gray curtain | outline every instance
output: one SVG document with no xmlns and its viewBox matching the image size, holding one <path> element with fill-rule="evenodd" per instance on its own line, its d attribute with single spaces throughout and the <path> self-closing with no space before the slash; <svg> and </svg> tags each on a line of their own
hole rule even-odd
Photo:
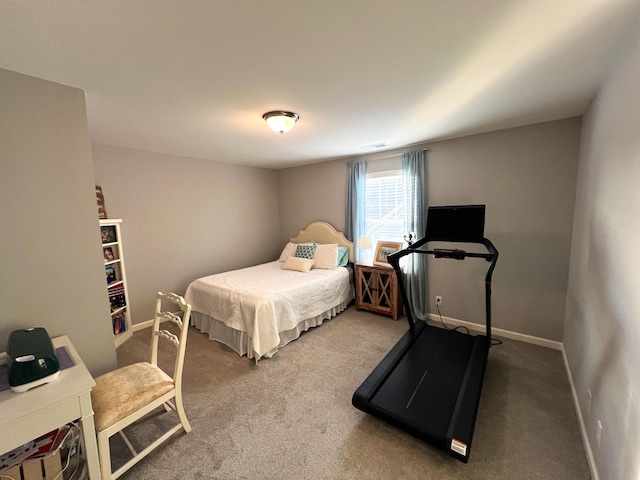
<svg viewBox="0 0 640 480">
<path fill-rule="evenodd" d="M 402 155 L 402 170 L 405 183 L 406 207 L 406 231 L 413 231 L 416 235 L 414 241 L 424 237 L 426 230 L 426 206 L 428 202 L 427 181 L 425 163 L 425 153 L 423 149 L 415 151 L 407 152 Z M 429 305 L 428 300 L 427 267 L 427 255 L 421 254 L 407 255 L 407 264 L 405 268 L 405 284 L 407 295 L 411 304 L 412 311 L 414 318 L 426 319 L 428 313 Z"/>
<path fill-rule="evenodd" d="M 358 247 L 358 239 L 365 234 L 365 216 L 364 212 L 365 200 L 366 174 L 367 165 L 365 160 L 360 160 L 347 163 L 347 193 L 346 206 L 345 235 L 348 239 L 354 242 L 355 249 L 355 262 L 363 261 L 363 256 Z"/>
</svg>

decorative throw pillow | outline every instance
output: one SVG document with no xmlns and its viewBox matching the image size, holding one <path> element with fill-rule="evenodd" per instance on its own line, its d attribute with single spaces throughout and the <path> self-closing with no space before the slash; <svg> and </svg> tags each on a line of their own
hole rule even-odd
<svg viewBox="0 0 640 480">
<path fill-rule="evenodd" d="M 338 249 L 338 244 L 318 244 L 315 251 L 314 256 L 314 268 L 321 269 L 334 269 L 337 267 Z"/>
<path fill-rule="evenodd" d="M 349 260 L 349 252 L 347 247 L 343 246 L 339 246 L 338 249 L 338 255 L 337 266 L 342 267 L 346 266 L 348 264 Z"/>
<path fill-rule="evenodd" d="M 295 257 L 309 259 L 313 260 L 316 248 L 316 244 L 299 244 L 296 248 Z"/>
<path fill-rule="evenodd" d="M 284 261 L 291 256 L 295 256 L 297 246 L 300 245 L 314 245 L 314 244 L 310 242 L 301 244 L 294 243 L 292 242 L 288 242 L 284 248 L 279 258 L 279 261 Z"/>
<path fill-rule="evenodd" d="M 283 269 L 296 271 L 303 272 L 309 272 L 311 269 L 314 263 L 312 259 L 308 259 L 291 256 L 284 262 Z"/>
</svg>

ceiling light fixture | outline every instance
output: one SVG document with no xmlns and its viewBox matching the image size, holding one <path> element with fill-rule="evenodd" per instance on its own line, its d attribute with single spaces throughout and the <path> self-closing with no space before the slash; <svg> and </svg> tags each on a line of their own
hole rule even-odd
<svg viewBox="0 0 640 480">
<path fill-rule="evenodd" d="M 287 111 L 271 111 L 264 114 L 262 117 L 273 131 L 278 132 L 282 134 L 292 129 L 298 119 L 300 118 L 298 114 Z"/>
</svg>

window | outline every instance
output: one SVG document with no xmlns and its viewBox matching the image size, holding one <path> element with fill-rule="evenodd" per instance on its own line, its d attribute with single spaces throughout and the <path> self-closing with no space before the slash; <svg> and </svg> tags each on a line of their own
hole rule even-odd
<svg viewBox="0 0 640 480">
<path fill-rule="evenodd" d="M 365 235 L 373 238 L 374 242 L 381 241 L 403 241 L 405 233 L 405 187 L 401 169 L 367 174 L 366 181 L 365 210 Z"/>
</svg>

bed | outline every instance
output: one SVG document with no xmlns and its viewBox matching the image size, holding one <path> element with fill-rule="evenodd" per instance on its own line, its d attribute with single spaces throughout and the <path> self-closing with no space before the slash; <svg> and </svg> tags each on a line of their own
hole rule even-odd
<svg viewBox="0 0 640 480">
<path fill-rule="evenodd" d="M 289 239 L 278 260 L 255 266 L 216 274 L 197 279 L 189 285 L 185 294 L 185 300 L 192 305 L 192 322 L 200 331 L 208 334 L 209 338 L 226 345 L 238 353 L 256 361 L 264 357 L 270 358 L 282 347 L 299 337 L 302 332 L 319 325 L 346 309 L 354 297 L 353 275 L 354 245 L 332 226 L 326 222 L 314 221 Z"/>
</svg>

